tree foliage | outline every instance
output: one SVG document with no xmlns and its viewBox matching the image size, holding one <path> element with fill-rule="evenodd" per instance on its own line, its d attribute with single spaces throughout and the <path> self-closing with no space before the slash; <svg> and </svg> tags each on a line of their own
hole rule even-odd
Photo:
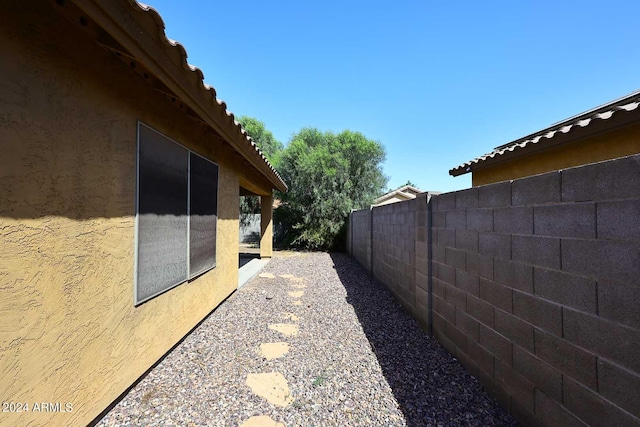
<svg viewBox="0 0 640 427">
<path fill-rule="evenodd" d="M 261 121 L 249 116 L 242 116 L 237 119 L 258 147 L 273 166 L 277 168 L 278 159 L 283 149 L 283 144 L 275 138 L 271 131 L 266 129 L 265 124 Z M 251 215 L 256 214 L 260 212 L 260 199 L 256 196 L 242 196 L 240 199 L 240 226 L 245 227 L 250 223 Z"/>
<path fill-rule="evenodd" d="M 272 133 L 266 129 L 265 124 L 261 121 L 249 116 L 240 116 L 238 120 L 265 156 L 275 168 L 277 166 L 279 155 L 284 148 L 282 143 L 276 139 Z"/>
<path fill-rule="evenodd" d="M 345 224 L 345 220 L 351 210 L 367 207 L 386 185 L 387 179 L 382 172 L 381 165 L 385 158 L 385 150 L 379 142 L 367 139 L 362 133 L 346 130 L 340 133 L 322 132 L 313 128 L 305 128 L 293 137 L 286 149 L 282 151 L 279 161 L 279 170 L 289 187 L 289 191 L 279 195 L 283 204 L 276 211 L 278 219 L 283 225 L 286 243 L 311 249 L 327 249 L 334 246 Z"/>
</svg>

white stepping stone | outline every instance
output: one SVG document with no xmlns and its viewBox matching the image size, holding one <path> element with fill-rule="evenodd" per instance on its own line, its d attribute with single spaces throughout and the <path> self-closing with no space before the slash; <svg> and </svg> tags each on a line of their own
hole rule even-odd
<svg viewBox="0 0 640 427">
<path fill-rule="evenodd" d="M 284 424 L 276 422 L 268 416 L 253 416 L 240 425 L 240 427 L 285 427 Z"/>
<path fill-rule="evenodd" d="M 289 350 L 289 344 L 285 342 L 277 342 L 273 343 L 264 343 L 260 345 L 260 349 L 262 357 L 267 358 L 265 359 L 270 360 L 284 356 Z"/>
<path fill-rule="evenodd" d="M 297 335 L 299 330 L 298 326 L 294 324 L 290 324 L 280 323 L 278 324 L 272 324 L 268 326 L 270 330 L 271 329 L 283 334 L 284 335 L 288 336 Z"/>
<path fill-rule="evenodd" d="M 246 379 L 246 383 L 251 389 L 253 393 L 265 399 L 270 403 L 274 405 L 285 407 L 292 403 L 293 399 L 290 393 L 287 380 L 281 373 L 277 372 L 270 373 L 248 374 Z"/>
<path fill-rule="evenodd" d="M 287 279 L 290 281 L 299 283 L 304 281 L 304 278 L 300 277 L 297 277 L 291 274 L 281 274 L 283 275 L 279 275 L 279 277 Z"/>
<path fill-rule="evenodd" d="M 274 279 L 275 277 L 275 275 L 271 273 L 263 273 L 259 274 L 260 279 L 261 278 Z"/>
<path fill-rule="evenodd" d="M 284 317 L 290 320 L 295 321 L 299 321 L 299 317 L 293 313 L 292 313 L 287 312 L 283 313 Z"/>
</svg>

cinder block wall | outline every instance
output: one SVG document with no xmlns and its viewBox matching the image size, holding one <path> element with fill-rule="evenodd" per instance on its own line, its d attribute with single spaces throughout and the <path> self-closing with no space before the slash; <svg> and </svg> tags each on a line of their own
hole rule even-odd
<svg viewBox="0 0 640 427">
<path fill-rule="evenodd" d="M 410 201 L 390 204 L 352 212 L 350 223 L 351 255 L 362 265 L 380 282 L 386 285 L 403 306 L 419 320 L 424 327 L 429 327 L 429 254 L 429 241 L 427 193 L 425 193 Z"/>
<path fill-rule="evenodd" d="M 350 253 L 371 275 L 371 209 L 365 209 L 352 212 L 349 229 L 348 245 L 350 248 Z"/>
<path fill-rule="evenodd" d="M 433 197 L 433 333 L 519 420 L 548 425 L 640 425 L 640 171 L 640 156 L 635 156 L 441 195 Z"/>
<path fill-rule="evenodd" d="M 415 200 L 373 209 L 373 269 L 376 279 L 386 285 L 419 320 L 428 319 L 429 298 L 432 302 L 432 328 L 434 336 L 523 424 L 552 426 L 579 425 L 640 425 L 640 229 L 640 155 L 434 196 L 416 215 Z M 423 270 L 425 256 L 431 260 L 431 270 Z M 422 244 L 430 235 L 432 242 L 426 249 Z M 431 279 L 431 289 L 421 285 Z"/>
<path fill-rule="evenodd" d="M 240 243 L 259 243 L 261 235 L 261 214 L 249 214 L 248 217 L 248 223 L 244 226 L 239 226 L 239 239 Z"/>
<path fill-rule="evenodd" d="M 406 309 L 413 313 L 415 303 L 415 265 L 414 252 L 415 220 L 415 200 L 402 203 L 394 203 L 372 208 L 373 219 L 372 235 L 373 259 L 373 275 L 376 279 L 385 284 Z"/>
</svg>

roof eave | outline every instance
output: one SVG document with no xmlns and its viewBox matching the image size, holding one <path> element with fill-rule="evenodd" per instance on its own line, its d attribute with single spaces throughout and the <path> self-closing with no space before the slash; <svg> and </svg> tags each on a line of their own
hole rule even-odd
<svg viewBox="0 0 640 427">
<path fill-rule="evenodd" d="M 568 119 L 553 127 L 508 144 L 498 147 L 491 152 L 449 170 L 449 174 L 455 177 L 501 163 L 557 146 L 612 131 L 638 121 L 640 117 L 640 109 L 637 104 L 638 92 L 634 92 L 631 96 L 621 98 L 624 105 L 617 106 L 606 104 L 612 110 L 605 113 L 599 112 L 602 107 L 597 110 L 591 110 L 592 116 L 579 115 L 574 117 L 572 122 Z M 631 103 L 624 104 L 627 100 Z"/>
<path fill-rule="evenodd" d="M 234 115 L 227 111 L 225 103 L 217 100 L 215 89 L 205 84 L 203 80 L 204 76 L 201 70 L 188 64 L 186 51 L 180 44 L 167 39 L 164 33 L 164 25 L 160 16 L 154 9 L 141 5 L 134 0 L 109 1 L 105 0 L 89 0 L 80 2 L 76 5 L 147 68 L 160 81 L 170 89 L 186 104 L 209 126 L 219 134 L 273 185 L 275 189 L 285 192 L 288 188 L 284 181 L 235 120 Z"/>
</svg>

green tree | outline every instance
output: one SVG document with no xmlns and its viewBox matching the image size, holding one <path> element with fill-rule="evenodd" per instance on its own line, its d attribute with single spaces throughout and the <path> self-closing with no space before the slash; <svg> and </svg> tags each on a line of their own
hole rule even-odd
<svg viewBox="0 0 640 427">
<path fill-rule="evenodd" d="M 237 119 L 258 147 L 273 166 L 277 168 L 278 159 L 283 149 L 283 144 L 275 138 L 271 131 L 266 129 L 265 124 L 255 118 L 248 116 L 242 116 Z M 260 212 L 260 199 L 256 196 L 240 196 L 240 226 L 245 227 L 248 225 L 252 214 L 256 214 Z"/>
<path fill-rule="evenodd" d="M 283 204 L 276 210 L 278 222 L 282 222 L 285 243 L 310 249 L 328 249 L 340 244 L 340 234 L 344 231 L 345 221 L 351 209 L 357 209 L 369 206 L 377 195 L 386 185 L 387 179 L 382 172 L 381 164 L 385 158 L 384 148 L 379 142 L 368 139 L 361 133 L 346 130 L 338 134 L 323 132 L 313 128 L 305 128 L 293 136 L 291 141 L 280 157 L 279 170 L 289 187 L 289 192 L 279 195 Z"/>
<path fill-rule="evenodd" d="M 277 165 L 279 155 L 284 148 L 282 143 L 276 139 L 272 133 L 266 129 L 265 124 L 255 118 L 248 116 L 242 116 L 237 119 L 265 156 L 275 168 Z"/>
</svg>

